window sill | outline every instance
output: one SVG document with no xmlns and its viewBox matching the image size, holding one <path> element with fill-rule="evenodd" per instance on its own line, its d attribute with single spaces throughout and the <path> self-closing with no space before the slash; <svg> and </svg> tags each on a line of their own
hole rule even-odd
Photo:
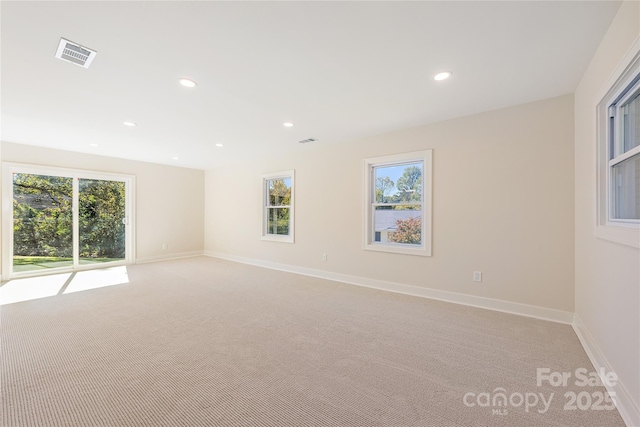
<svg viewBox="0 0 640 427">
<path fill-rule="evenodd" d="M 595 227 L 595 236 L 600 239 L 611 241 L 620 244 L 640 249 L 640 229 L 636 228 L 607 225 L 601 225 Z"/>
<path fill-rule="evenodd" d="M 282 243 L 294 243 L 294 239 L 293 236 L 268 235 L 263 235 L 260 240 L 266 241 L 270 241 Z"/>
<path fill-rule="evenodd" d="M 365 250 L 378 252 L 382 252 L 399 254 L 419 256 L 431 256 L 431 252 L 422 246 L 413 248 L 384 244 L 367 244 L 362 248 Z"/>
</svg>

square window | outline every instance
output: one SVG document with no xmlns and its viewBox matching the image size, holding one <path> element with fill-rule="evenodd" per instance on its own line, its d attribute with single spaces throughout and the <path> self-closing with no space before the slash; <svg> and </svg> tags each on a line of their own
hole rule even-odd
<svg viewBox="0 0 640 427">
<path fill-rule="evenodd" d="M 640 51 L 636 48 L 625 60 L 611 80 L 615 81 L 597 106 L 597 151 L 598 155 L 597 166 L 597 220 L 595 233 L 598 237 L 635 247 L 640 247 Z"/>
<path fill-rule="evenodd" d="M 432 159 L 431 150 L 365 159 L 364 163 L 365 189 L 365 214 L 364 249 L 378 251 L 427 256 L 431 255 L 431 179 Z"/>
</svg>

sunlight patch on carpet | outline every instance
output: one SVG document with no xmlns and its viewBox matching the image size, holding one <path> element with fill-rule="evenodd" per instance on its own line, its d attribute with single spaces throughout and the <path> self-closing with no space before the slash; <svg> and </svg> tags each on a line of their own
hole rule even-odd
<svg viewBox="0 0 640 427">
<path fill-rule="evenodd" d="M 65 294 L 92 289 L 129 283 L 126 266 L 123 266 L 79 272 L 77 273 L 63 293 Z"/>
<path fill-rule="evenodd" d="M 24 301 L 53 296 L 58 294 L 71 275 L 72 273 L 61 274 L 20 279 L 10 280 L 0 288 L 0 305 L 4 305 Z"/>
</svg>

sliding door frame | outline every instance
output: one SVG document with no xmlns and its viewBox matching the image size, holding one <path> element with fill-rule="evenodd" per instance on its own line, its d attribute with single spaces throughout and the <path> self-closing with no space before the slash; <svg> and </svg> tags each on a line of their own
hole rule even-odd
<svg viewBox="0 0 640 427">
<path fill-rule="evenodd" d="M 85 270 L 131 264 L 135 263 L 135 176 L 131 175 L 74 169 L 15 163 L 2 162 L 2 280 L 25 277 L 52 274 L 64 272 Z M 47 176 L 69 177 L 73 179 L 73 199 L 72 203 L 73 215 L 73 265 L 43 270 L 13 272 L 13 246 L 14 241 L 13 224 L 14 217 L 13 206 L 13 173 Z M 125 256 L 124 260 L 95 264 L 79 265 L 79 179 L 102 180 L 124 182 L 125 188 Z"/>
</svg>

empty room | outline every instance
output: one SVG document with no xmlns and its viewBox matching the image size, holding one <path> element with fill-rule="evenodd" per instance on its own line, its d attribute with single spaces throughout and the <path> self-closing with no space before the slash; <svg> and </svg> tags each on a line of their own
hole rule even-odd
<svg viewBox="0 0 640 427">
<path fill-rule="evenodd" d="M 0 1 L 0 237 L 0 426 L 237 426 L 640 427 L 640 1 L 11 1 Z"/>
</svg>

